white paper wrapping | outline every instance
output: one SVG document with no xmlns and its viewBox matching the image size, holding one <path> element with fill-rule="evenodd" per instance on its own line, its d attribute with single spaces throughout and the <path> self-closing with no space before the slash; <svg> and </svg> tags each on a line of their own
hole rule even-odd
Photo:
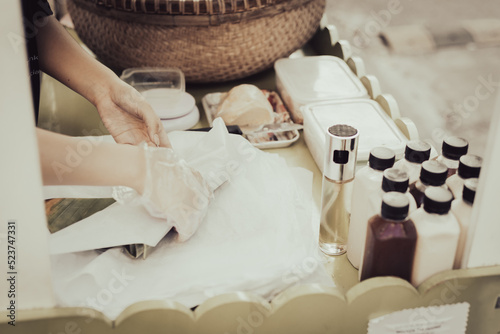
<svg viewBox="0 0 500 334">
<path fill-rule="evenodd" d="M 317 245 L 319 226 L 317 217 L 313 220 L 312 189 L 312 173 L 304 169 L 288 167 L 285 161 L 278 156 L 257 150 L 242 137 L 228 134 L 220 121 L 209 134 L 186 132 L 175 132 L 170 134 L 170 138 L 177 153 L 195 166 L 197 157 L 201 166 L 204 157 L 195 150 L 203 149 L 209 157 L 216 151 L 218 159 L 216 163 L 212 161 L 213 172 L 207 169 L 199 172 L 213 180 L 229 180 L 217 190 L 206 217 L 197 232 L 186 242 L 180 243 L 172 232 L 162 239 L 146 260 L 132 259 L 124 254 L 120 248 L 111 249 L 103 253 L 92 251 L 52 255 L 54 284 L 59 303 L 63 306 L 88 306 L 102 311 L 113 320 L 122 310 L 134 302 L 157 299 L 177 300 L 190 308 L 217 294 L 238 291 L 254 292 L 266 298 L 270 298 L 290 285 L 305 282 L 332 284 L 318 258 Z M 100 222 L 115 218 L 114 206 L 96 216 Z M 122 229 L 138 223 L 135 219 L 122 218 Z M 299 274 L 294 274 L 296 268 L 308 268 Z M 92 236 L 80 234 L 80 238 L 85 239 Z M 144 221 L 155 218 L 144 217 Z M 224 169 L 219 168 L 222 162 Z"/>
</svg>

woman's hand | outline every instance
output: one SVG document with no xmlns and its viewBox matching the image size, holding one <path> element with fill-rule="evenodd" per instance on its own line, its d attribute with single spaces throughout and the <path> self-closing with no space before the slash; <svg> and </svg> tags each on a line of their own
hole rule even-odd
<svg viewBox="0 0 500 334">
<path fill-rule="evenodd" d="M 177 230 L 180 242 L 190 238 L 198 228 L 208 211 L 208 206 L 213 196 L 213 191 L 207 182 L 199 172 L 187 165 L 185 161 L 179 158 L 173 150 L 168 148 L 156 148 L 144 146 L 144 163 L 141 168 L 143 172 L 135 178 L 136 184 L 130 185 L 136 190 L 126 187 L 114 187 L 113 196 L 119 203 L 129 205 L 139 204 L 144 206 L 150 215 L 169 220 Z"/>
<path fill-rule="evenodd" d="M 168 138 L 158 117 L 150 106 L 136 90 L 122 81 L 109 69 L 85 52 L 52 15 L 48 17 L 45 25 L 39 27 L 37 38 L 40 65 L 41 69 L 83 96 L 96 106 L 105 126 L 118 143 L 131 144 L 137 144 L 145 142 L 152 146 L 171 147 Z"/>
<path fill-rule="evenodd" d="M 117 143 L 136 145 L 144 141 L 151 146 L 171 147 L 170 143 L 159 118 L 151 107 L 139 92 L 129 85 L 119 80 L 114 80 L 109 85 L 105 93 L 100 94 L 100 98 L 95 103 L 101 118 L 104 124 Z"/>
</svg>

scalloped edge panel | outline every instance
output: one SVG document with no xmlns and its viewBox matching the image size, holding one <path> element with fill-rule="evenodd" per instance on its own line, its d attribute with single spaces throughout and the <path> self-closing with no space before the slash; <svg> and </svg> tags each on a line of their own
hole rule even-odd
<svg viewBox="0 0 500 334">
<path fill-rule="evenodd" d="M 110 321 L 99 312 L 88 308 L 66 308 L 27 310 L 19 310 L 15 328 L 7 324 L 6 312 L 1 312 L 0 329 L 1 333 L 78 333 L 82 332 L 99 334 L 104 333 L 237 333 L 288 333 L 366 333 L 368 320 L 403 309 L 467 302 L 471 305 L 468 328 L 468 333 L 484 333 L 498 330 L 500 315 L 500 309 L 495 308 L 500 289 L 500 266 L 481 268 L 445 271 L 428 279 L 417 289 L 404 280 L 393 277 L 377 277 L 356 284 L 343 296 L 337 288 L 327 287 L 315 284 L 291 287 L 274 298 L 270 303 L 257 295 L 241 292 L 216 296 L 204 302 L 193 311 L 176 302 L 168 301 L 144 301 L 130 306 L 114 321 Z"/>
</svg>

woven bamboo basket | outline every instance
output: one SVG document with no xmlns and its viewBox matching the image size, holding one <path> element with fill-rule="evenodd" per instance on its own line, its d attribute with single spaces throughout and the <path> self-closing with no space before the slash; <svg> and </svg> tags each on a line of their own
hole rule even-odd
<svg viewBox="0 0 500 334">
<path fill-rule="evenodd" d="M 183 71 L 188 82 L 215 82 L 226 81 L 245 77 L 271 67 L 275 60 L 288 55 L 305 44 L 316 30 L 324 10 L 325 0 L 69 0 L 68 5 L 78 35 L 103 63 L 116 70 L 143 66 L 178 67 Z"/>
</svg>

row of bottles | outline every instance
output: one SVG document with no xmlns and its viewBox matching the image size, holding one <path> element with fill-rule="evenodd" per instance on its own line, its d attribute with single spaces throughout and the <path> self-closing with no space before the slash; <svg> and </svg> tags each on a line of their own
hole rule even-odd
<svg viewBox="0 0 500 334">
<path fill-rule="evenodd" d="M 371 151 L 368 165 L 357 173 L 354 185 L 347 249 L 347 257 L 354 267 L 358 268 L 361 280 L 377 276 L 396 276 L 407 280 L 416 286 L 429 277 L 441 271 L 454 268 L 460 268 L 479 174 L 482 160 L 479 156 L 467 155 L 468 143 L 464 139 L 453 137 L 443 141 L 442 154 L 435 159 L 430 160 L 431 146 L 423 141 L 412 141 L 407 144 L 404 159 L 395 162 L 394 152 L 386 148 L 376 148 Z"/>
</svg>

